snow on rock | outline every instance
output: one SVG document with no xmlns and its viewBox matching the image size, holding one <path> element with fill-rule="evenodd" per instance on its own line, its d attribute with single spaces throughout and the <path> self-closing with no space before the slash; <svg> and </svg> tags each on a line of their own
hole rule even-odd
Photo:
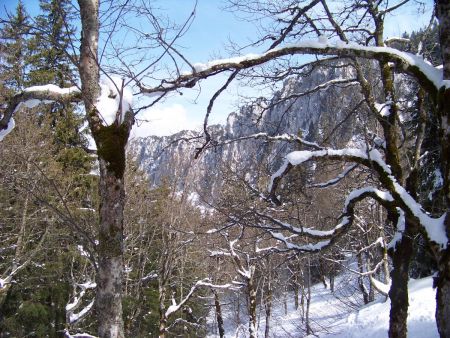
<svg viewBox="0 0 450 338">
<path fill-rule="evenodd" d="M 119 118 L 119 123 L 123 122 L 124 114 L 131 108 L 133 95 L 129 87 L 123 87 L 123 80 L 116 76 L 110 76 L 108 77 L 102 77 L 100 81 L 101 94 L 96 104 L 95 105 L 106 125 L 110 125 L 115 121 L 118 114 L 120 102 L 121 104 Z"/>
</svg>

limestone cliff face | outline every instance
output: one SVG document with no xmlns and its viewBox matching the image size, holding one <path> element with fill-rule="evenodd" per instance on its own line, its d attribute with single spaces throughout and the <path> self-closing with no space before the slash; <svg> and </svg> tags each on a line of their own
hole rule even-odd
<svg viewBox="0 0 450 338">
<path fill-rule="evenodd" d="M 345 84 L 323 88 L 309 95 L 300 95 L 332 79 L 352 79 L 352 71 L 344 66 L 324 70 L 315 70 L 306 78 L 292 78 L 286 81 L 281 89 L 269 100 L 260 99 L 252 105 L 243 107 L 239 112 L 233 112 L 228 116 L 226 125 L 214 125 L 209 127 L 210 133 L 215 140 L 222 141 L 262 132 L 274 135 L 289 133 L 319 142 L 323 141 L 330 132 L 338 133 L 339 139 L 345 142 L 351 138 L 358 124 L 350 118 L 336 129 L 337 124 L 348 115 L 348 107 L 354 106 L 360 99 L 354 86 Z M 201 138 L 196 141 L 187 142 L 178 140 L 190 139 L 198 135 L 193 131 L 183 131 L 167 137 L 158 137 L 154 136 L 136 139 L 131 142 L 129 148 L 149 176 L 152 184 L 158 185 L 164 177 L 175 179 L 180 190 L 189 185 L 203 194 L 215 195 L 222 185 L 223 171 L 232 170 L 241 175 L 261 170 L 261 164 L 268 173 L 275 170 L 282 158 L 288 151 L 293 149 L 293 145 L 284 143 L 270 144 L 261 140 L 250 140 L 235 142 L 208 150 L 201 155 L 199 159 L 194 160 L 195 149 L 201 144 Z M 338 144 L 327 143 L 331 146 L 342 146 Z"/>
</svg>

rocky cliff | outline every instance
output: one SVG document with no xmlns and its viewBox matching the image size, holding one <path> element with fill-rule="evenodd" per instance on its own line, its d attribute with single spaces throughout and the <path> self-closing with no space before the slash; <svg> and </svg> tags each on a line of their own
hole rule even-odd
<svg viewBox="0 0 450 338">
<path fill-rule="evenodd" d="M 355 89 L 355 84 L 342 81 L 354 77 L 350 68 L 341 65 L 323 69 L 314 69 L 305 77 L 293 77 L 285 81 L 282 89 L 276 92 L 271 99 L 258 98 L 252 104 L 242 107 L 239 112 L 233 112 L 228 116 L 226 125 L 214 125 L 209 127 L 210 134 L 218 143 L 261 132 L 273 135 L 288 133 L 299 135 L 309 140 L 327 143 L 332 146 L 341 146 L 329 142 L 328 138 L 331 133 L 340 137 L 332 137 L 346 143 L 351 137 L 358 125 L 348 110 L 361 100 Z M 133 140 L 130 145 L 130 150 L 149 176 L 152 184 L 158 185 L 164 177 L 174 180 L 181 190 L 189 185 L 203 194 L 214 195 L 221 189 L 224 171 L 231 170 L 243 175 L 261 170 L 272 173 L 279 164 L 281 158 L 294 146 L 286 143 L 271 144 L 263 140 L 246 140 L 217 146 L 204 152 L 198 159 L 194 160 L 195 151 L 204 139 L 184 141 L 198 136 L 194 131 L 183 131 L 171 136 L 163 137 L 154 136 Z M 331 86 L 324 86 L 331 81 L 336 82 Z"/>
</svg>

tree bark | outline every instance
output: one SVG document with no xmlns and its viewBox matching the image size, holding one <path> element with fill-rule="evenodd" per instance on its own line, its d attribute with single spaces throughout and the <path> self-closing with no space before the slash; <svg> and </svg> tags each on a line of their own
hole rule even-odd
<svg viewBox="0 0 450 338">
<path fill-rule="evenodd" d="M 442 172 L 444 180 L 444 193 L 445 197 L 447 214 L 444 222 L 447 239 L 450 239 L 450 88 L 443 88 L 439 93 L 438 104 L 438 108 L 441 115 L 441 130 Z M 435 281 L 435 285 L 437 288 L 436 301 L 437 299 L 436 318 L 438 330 L 441 338 L 450 337 L 450 244 L 448 240 L 446 249 L 441 253 L 438 265 L 438 275 Z M 443 64 L 443 78 L 450 81 L 450 2 L 447 0 L 436 0 L 436 14 L 439 21 L 439 35 Z"/>
<path fill-rule="evenodd" d="M 364 278 L 363 276 L 359 276 L 358 279 L 358 286 L 360 290 L 363 297 L 363 300 L 364 304 L 368 304 L 370 300 L 369 299 L 369 293 L 367 289 L 364 284 Z M 362 253 L 358 255 L 357 256 L 358 268 L 360 273 L 364 273 L 364 267 L 362 259 Z"/>
<path fill-rule="evenodd" d="M 217 291 L 213 289 L 212 291 L 214 295 L 214 299 L 216 316 L 219 334 L 219 336 L 220 338 L 224 338 L 225 336 L 224 324 L 223 319 L 220 301 L 219 298 L 218 293 Z"/>
<path fill-rule="evenodd" d="M 96 307 L 98 323 L 98 332 L 100 337 L 104 338 L 119 338 L 124 337 L 124 325 L 122 315 L 122 292 L 123 270 L 123 211 L 125 195 L 123 178 L 117 177 L 115 172 L 110 169 L 104 159 L 99 158 L 100 166 L 100 196 L 101 200 L 100 211 L 100 221 L 98 255 L 98 261 Z"/>
<path fill-rule="evenodd" d="M 100 68 L 98 61 L 99 22 L 99 0 L 78 0 L 80 9 L 82 29 L 81 36 L 79 72 L 81 81 L 81 90 L 90 129 L 97 146 L 100 170 L 99 187 L 100 201 L 99 234 L 97 251 L 98 255 L 97 291 L 95 307 L 98 323 L 98 333 L 100 338 L 124 338 L 124 325 L 122 315 L 123 250 L 123 215 L 125 198 L 124 181 L 125 159 L 125 148 L 133 120 L 131 112 L 127 112 L 125 120 L 121 125 L 117 121 L 110 126 L 104 126 L 95 105 L 100 94 L 99 80 Z"/>
<path fill-rule="evenodd" d="M 407 338 L 407 320 L 409 303 L 408 300 L 408 287 L 410 258 L 412 257 L 413 251 L 413 238 L 405 231 L 400 242 L 396 246 L 392 254 L 393 268 L 391 275 L 391 279 L 392 283 L 389 292 L 389 297 L 391 301 L 389 328 L 389 338 Z"/>
<path fill-rule="evenodd" d="M 306 334 L 308 335 L 313 334 L 313 332 L 310 325 L 309 315 L 311 300 L 311 264 L 309 258 L 308 260 L 308 271 L 306 285 L 307 283 L 307 290 L 306 305 L 305 316 Z"/>
<path fill-rule="evenodd" d="M 266 316 L 265 329 L 265 338 L 269 338 L 270 330 L 270 324 L 272 316 L 272 286 L 271 281 L 269 281 L 264 301 L 265 311 Z"/>
<path fill-rule="evenodd" d="M 248 280 L 247 284 L 248 300 L 249 327 L 249 332 L 250 338 L 257 338 L 257 306 L 256 291 L 254 283 L 254 279 L 253 275 L 254 271 L 251 271 L 251 276 Z"/>
<path fill-rule="evenodd" d="M 166 292 L 166 288 L 164 285 L 160 285 L 159 288 L 159 313 L 160 317 L 159 322 L 159 338 L 164 338 L 165 336 L 167 325 L 167 319 L 165 315 L 165 304 Z"/>
<path fill-rule="evenodd" d="M 296 273 L 293 278 L 294 297 L 294 306 L 296 311 L 298 310 L 299 306 L 299 291 L 298 278 Z"/>
</svg>

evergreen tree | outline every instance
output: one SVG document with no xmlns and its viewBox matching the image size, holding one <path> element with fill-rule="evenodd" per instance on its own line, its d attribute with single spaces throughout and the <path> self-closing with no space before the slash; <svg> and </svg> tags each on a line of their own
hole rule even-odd
<svg viewBox="0 0 450 338">
<path fill-rule="evenodd" d="M 69 54 L 72 46 L 72 42 L 76 29 L 72 26 L 71 22 L 74 16 L 70 1 L 66 0 L 40 0 L 40 7 L 42 14 L 36 17 L 36 33 L 30 41 L 29 49 L 30 53 L 28 60 L 30 64 L 31 68 L 29 76 L 29 84 L 34 85 L 53 84 L 64 87 L 73 85 L 74 75 Z"/>
<path fill-rule="evenodd" d="M 96 177 L 90 174 L 92 159 L 86 151 L 88 141 L 82 130 L 84 119 L 70 103 L 54 103 L 48 106 L 41 105 L 31 110 L 22 108 L 15 116 L 22 119 L 20 125 L 5 142 L 23 142 L 7 148 L 11 149 L 20 148 L 22 156 L 11 156 L 7 162 L 14 163 L 23 170 L 13 168 L 1 170 L 7 184 L 0 188 L 0 195 L 4 197 L 5 205 L 0 208 L 0 221 L 8 219 L 9 229 L 6 233 L 9 243 L 20 243 L 32 236 L 34 241 L 48 229 L 45 243 L 33 256 L 32 263 L 14 277 L 14 283 L 0 299 L 0 336 L 15 336 L 58 337 L 66 325 L 65 305 L 69 302 L 73 282 L 84 282 L 87 260 L 76 246 L 84 243 L 79 240 L 80 236 L 67 221 L 69 216 L 72 222 L 85 229 L 95 225 L 96 219 L 85 207 L 96 208 Z M 1 94 L 5 99 L 25 86 L 51 84 L 67 87 L 75 81 L 67 51 L 75 30 L 70 26 L 71 14 L 69 1 L 50 1 L 44 0 L 40 2 L 42 14 L 35 19 L 36 25 L 33 31 L 33 37 L 29 39 L 28 17 L 22 2 L 18 4 L 16 12 L 1 29 L 1 37 L 5 48 L 1 49 L 1 80 L 6 84 Z M 7 271 L 8 266 L 18 257 L 28 257 L 37 245 L 28 244 L 10 252 L 0 260 L 0 272 Z M 52 210 L 63 210 L 66 218 L 56 217 Z M 0 157 L 6 160 L 7 153 L 2 153 Z M 25 129 L 30 137 L 23 137 Z M 34 213 L 33 219 L 27 216 Z M 33 141 L 39 135 L 39 141 Z M 95 239 L 95 232 L 90 232 Z"/>
<path fill-rule="evenodd" d="M 29 52 L 28 60 L 30 67 L 28 85 L 37 85 L 54 84 L 60 87 L 72 86 L 75 80 L 70 53 L 76 29 L 71 23 L 75 16 L 69 0 L 40 0 L 40 8 L 42 13 L 36 17 L 36 33 L 30 41 L 28 46 Z M 55 102 L 50 106 L 51 120 L 54 142 L 56 146 L 56 157 L 62 165 L 64 170 L 74 170 L 81 174 L 86 174 L 90 169 L 91 158 L 85 151 L 88 145 L 86 136 L 82 131 L 83 117 L 76 113 L 73 106 Z"/>
<path fill-rule="evenodd" d="M 14 14 L 9 16 L 7 22 L 0 31 L 0 44 L 2 47 L 0 55 L 0 88 L 2 97 L 6 97 L 24 88 L 26 80 L 26 67 L 27 41 L 30 30 L 29 21 L 29 17 L 24 6 L 23 2 L 20 0 L 19 1 Z"/>
</svg>

